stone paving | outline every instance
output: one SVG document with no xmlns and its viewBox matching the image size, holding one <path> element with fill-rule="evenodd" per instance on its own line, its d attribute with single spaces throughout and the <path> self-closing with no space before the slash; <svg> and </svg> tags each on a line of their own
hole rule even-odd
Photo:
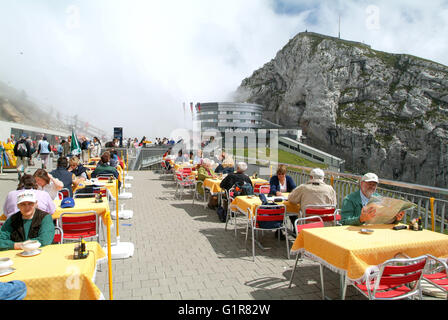
<svg viewBox="0 0 448 320">
<path fill-rule="evenodd" d="M 132 199 L 119 201 L 120 206 L 125 203 L 124 209 L 134 210 L 133 219 L 120 220 L 120 242 L 132 242 L 136 248 L 132 258 L 112 261 L 113 287 L 113 300 L 178 300 L 183 299 L 204 300 L 251 300 L 255 299 L 272 300 L 308 300 L 321 299 L 319 265 L 306 259 L 300 262 L 291 289 L 287 287 L 296 256 L 287 259 L 285 241 L 278 241 L 272 232 L 265 232 L 260 242 L 268 249 L 263 251 L 256 247 L 256 259 L 252 262 L 250 236 L 245 250 L 245 221 L 241 219 L 238 225 L 238 234 L 236 239 L 233 230 L 224 231 L 225 224 L 220 222 L 215 211 L 204 208 L 202 201 L 193 203 L 191 194 L 185 195 L 182 201 L 174 197 L 175 186 L 172 176 L 162 176 L 152 171 L 128 172 L 135 179 L 128 181 L 132 186 L 125 191 L 133 193 Z M 339 275 L 325 268 L 324 274 L 326 295 L 332 299 L 339 299 Z M 12 171 L 0 176 L 0 199 L 5 199 L 7 192 L 17 187 L 17 174 Z M 96 282 L 107 300 L 109 295 L 107 264 L 103 264 L 96 276 Z M 366 300 L 350 286 L 347 291 L 347 300 Z M 113 228 L 112 233 L 114 242 L 117 229 Z"/>
</svg>

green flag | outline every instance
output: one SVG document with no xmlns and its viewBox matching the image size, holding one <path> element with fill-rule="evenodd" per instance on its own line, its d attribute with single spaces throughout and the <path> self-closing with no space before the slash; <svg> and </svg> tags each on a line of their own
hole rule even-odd
<svg viewBox="0 0 448 320">
<path fill-rule="evenodd" d="M 81 154 L 81 150 L 79 142 L 74 131 L 74 129 L 72 129 L 71 144 L 71 154 L 76 156 Z"/>
</svg>

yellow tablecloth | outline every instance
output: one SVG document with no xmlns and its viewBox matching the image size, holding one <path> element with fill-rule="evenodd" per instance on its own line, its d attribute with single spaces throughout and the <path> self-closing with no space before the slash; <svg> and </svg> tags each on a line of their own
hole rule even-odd
<svg viewBox="0 0 448 320">
<path fill-rule="evenodd" d="M 251 196 L 253 197 L 245 196 L 238 196 L 233 200 L 231 204 L 232 206 L 236 206 L 241 212 L 245 213 L 249 212 L 248 211 L 249 208 L 252 216 L 253 214 L 254 216 L 256 208 L 261 205 L 261 201 L 258 196 Z M 286 211 L 289 213 L 295 213 L 299 214 L 300 210 L 300 205 L 296 204 L 298 205 L 293 204 L 286 200 L 282 202 L 278 202 L 278 204 L 282 204 L 286 206 Z M 287 197 L 287 194 L 283 195 Z"/>
<path fill-rule="evenodd" d="M 101 184 L 105 184 L 104 187 L 108 189 L 110 191 L 113 198 L 114 199 L 116 199 L 117 189 L 116 191 L 116 186 L 115 182 L 109 183 L 108 184 L 107 180 L 102 180 L 98 182 Z M 72 191 L 74 192 L 79 189 L 86 187 L 84 186 L 92 185 L 93 183 L 89 181 L 85 181 L 81 183 Z"/>
<path fill-rule="evenodd" d="M 5 282 L 16 280 L 20 280 L 26 283 L 27 291 L 26 300 L 98 300 L 101 296 L 101 292 L 92 280 L 95 273 L 96 264 L 99 259 L 103 259 L 106 255 L 100 245 L 96 242 L 86 242 L 89 255 L 86 259 L 74 260 L 73 257 L 75 243 L 44 246 L 40 254 L 32 257 L 23 257 L 17 254 L 22 251 L 16 250 L 0 251 L 0 258 L 8 257 L 13 260 L 13 266 L 16 270 L 11 274 L 6 276 L 0 277 L 0 281 Z"/>
<path fill-rule="evenodd" d="M 328 227 L 312 229 L 304 229 L 297 237 L 291 249 L 293 253 L 299 250 L 304 250 L 308 253 L 310 253 L 329 266 L 347 272 L 347 276 L 351 279 L 357 279 L 361 278 L 368 267 L 380 264 L 387 260 L 392 258 L 398 253 L 403 253 L 411 257 L 416 257 L 426 254 L 431 254 L 437 257 L 448 257 L 448 235 L 434 232 L 427 230 L 420 231 L 402 230 L 397 231 L 392 229 L 393 225 L 373 225 L 367 227 L 375 231 L 370 234 L 363 234 L 358 231 L 366 226 L 344 226 Z"/>
<path fill-rule="evenodd" d="M 218 178 L 216 179 L 212 179 L 208 178 L 204 180 L 204 187 L 208 189 L 209 189 L 211 194 L 216 194 L 222 191 L 220 187 L 220 183 L 221 183 L 223 179 Z M 259 178 L 255 178 L 257 179 L 251 179 L 252 183 L 255 184 L 255 183 L 262 184 L 269 183 L 267 180 Z"/>
<path fill-rule="evenodd" d="M 74 212 L 95 211 L 101 217 L 105 225 L 107 225 L 107 221 L 112 222 L 110 214 L 109 201 L 105 200 L 101 203 L 95 203 L 94 198 L 75 198 L 75 206 L 72 208 L 61 208 L 60 206 L 61 200 L 58 199 L 54 200 L 55 205 L 56 209 L 52 216 L 54 220 L 55 219 L 59 219 L 60 215 L 64 212 Z"/>
</svg>

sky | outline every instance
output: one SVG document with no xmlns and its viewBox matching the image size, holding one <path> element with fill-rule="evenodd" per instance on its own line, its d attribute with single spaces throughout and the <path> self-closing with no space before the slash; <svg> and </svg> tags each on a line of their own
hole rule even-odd
<svg viewBox="0 0 448 320">
<path fill-rule="evenodd" d="M 446 38 L 448 31 L 448 1 L 434 0 L 424 2 L 416 0 L 369 1 L 339 0 L 174 0 L 168 1 L 148 0 L 0 0 L 0 80 L 20 90 L 24 90 L 32 100 L 68 115 L 76 115 L 90 124 L 103 129 L 112 135 L 113 127 L 123 127 L 124 137 L 163 137 L 180 128 L 192 128 L 189 103 L 229 101 L 232 93 L 244 79 L 275 57 L 276 53 L 295 35 L 306 30 L 333 36 L 338 36 L 338 20 L 340 15 L 341 38 L 366 43 L 374 49 L 394 53 L 407 53 L 448 65 L 448 45 Z M 182 108 L 186 102 L 186 114 Z"/>
</svg>

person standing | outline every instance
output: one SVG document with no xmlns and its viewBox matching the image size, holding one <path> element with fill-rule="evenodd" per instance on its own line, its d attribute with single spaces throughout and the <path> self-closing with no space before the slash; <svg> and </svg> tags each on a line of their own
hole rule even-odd
<svg viewBox="0 0 448 320">
<path fill-rule="evenodd" d="M 90 153 L 90 157 L 93 158 L 101 157 L 100 156 L 101 148 L 101 144 L 98 138 L 96 137 L 94 137 L 92 142 L 89 147 L 91 151 Z"/>
<path fill-rule="evenodd" d="M 49 155 L 51 151 L 50 149 L 50 145 L 48 141 L 46 136 L 43 136 L 42 140 L 40 140 L 38 147 L 38 153 L 40 157 L 42 164 L 42 169 L 47 169 Z"/>
<path fill-rule="evenodd" d="M 81 139 L 81 159 L 82 163 L 85 164 L 88 162 L 88 158 L 89 142 L 85 136 L 84 135 Z"/>
<path fill-rule="evenodd" d="M 28 167 L 28 162 L 31 156 L 31 148 L 30 144 L 26 140 L 26 136 L 22 135 L 19 141 L 15 144 L 14 149 L 14 154 L 16 157 L 16 166 L 18 174 L 18 180 L 20 181 L 22 174 L 26 173 L 26 171 Z"/>
<path fill-rule="evenodd" d="M 63 144 L 63 148 L 62 157 L 68 157 L 71 152 L 71 138 L 70 135 L 67 139 L 67 141 Z"/>
</svg>

